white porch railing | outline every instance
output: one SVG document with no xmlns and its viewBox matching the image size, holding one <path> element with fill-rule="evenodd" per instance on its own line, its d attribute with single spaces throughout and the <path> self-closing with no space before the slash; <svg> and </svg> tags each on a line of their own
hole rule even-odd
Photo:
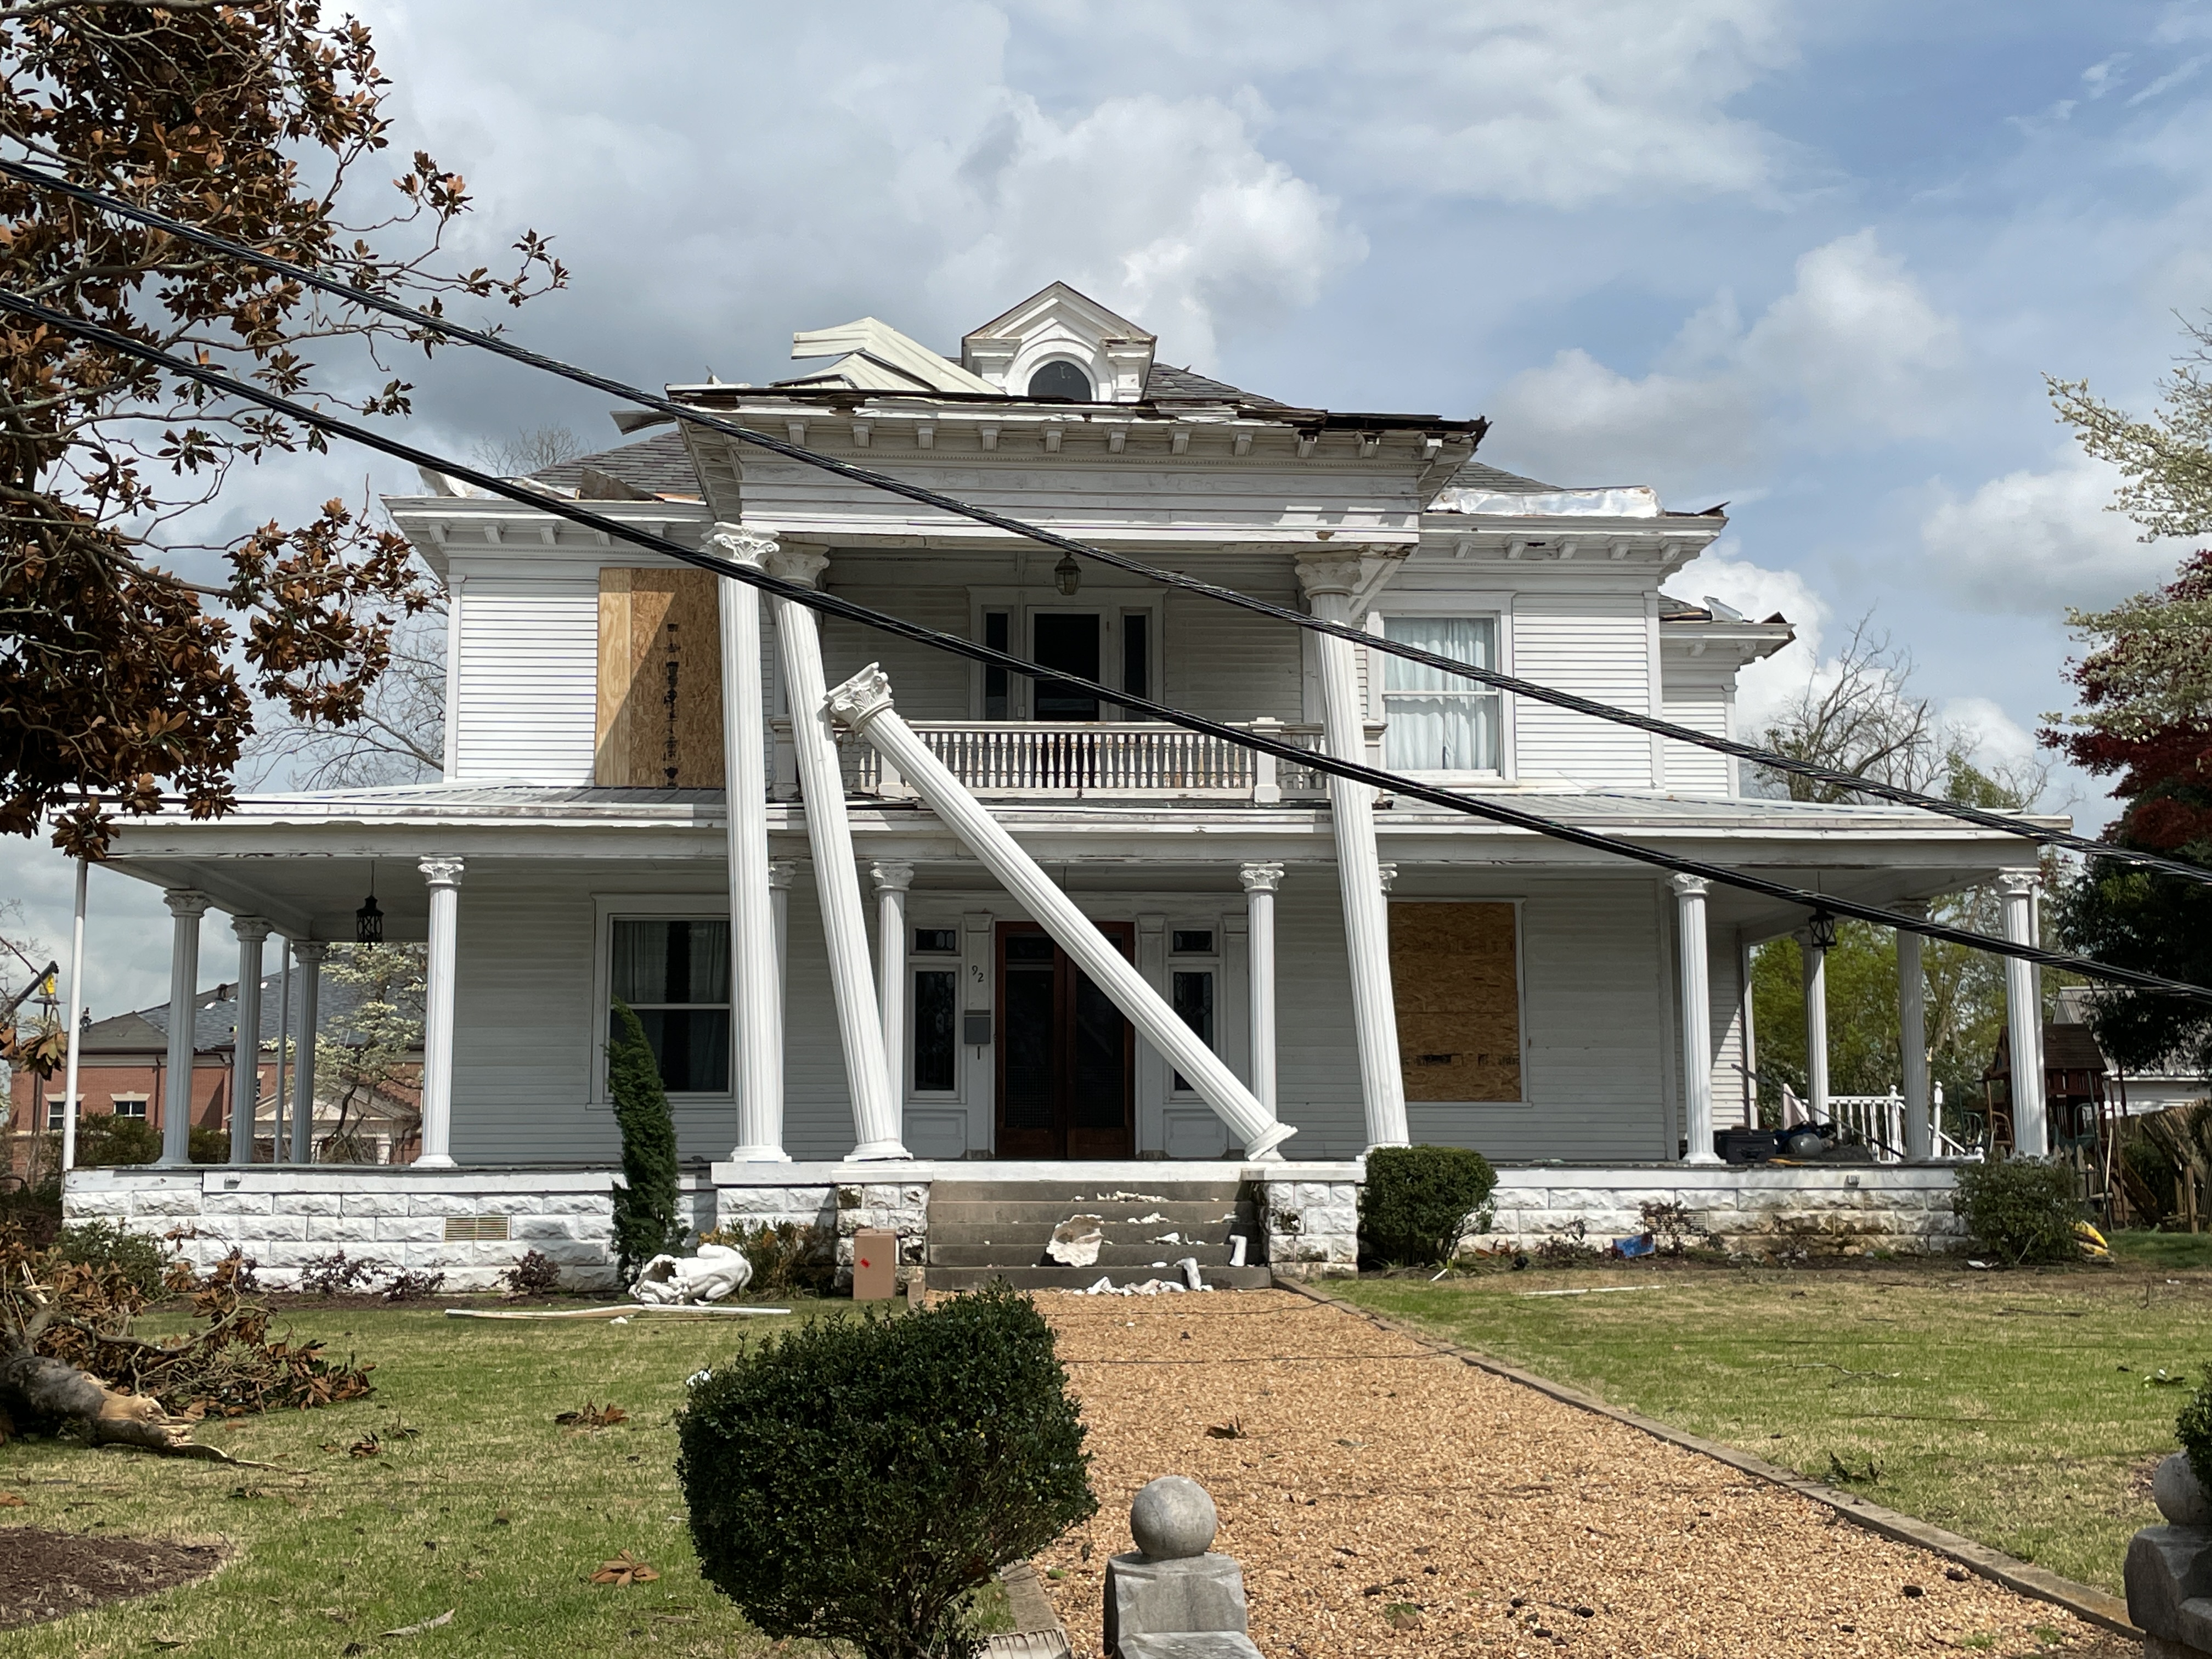
<svg viewBox="0 0 2212 1659">
<path fill-rule="evenodd" d="M 1905 1152 L 1905 1103 L 1900 1092 L 1893 1088 L 1887 1094 L 1873 1096 L 1830 1096 L 1828 1104 L 1831 1121 L 1855 1133 L 1881 1162 L 1901 1162 Z M 1982 1151 L 1950 1135 L 1942 1127 L 1943 1101 L 1942 1085 L 1933 1085 L 1931 1106 L 1931 1148 L 1938 1158 L 1978 1158 Z M 1810 1116 L 1808 1106 L 1786 1085 L 1783 1085 L 1784 1123 L 1805 1122 Z"/>
<path fill-rule="evenodd" d="M 1220 738 L 1150 723 L 915 722 L 913 730 L 970 792 L 980 797 L 1000 799 L 1187 799 L 1249 801 L 1261 805 L 1325 796 L 1323 775 Z M 847 788 L 853 793 L 904 797 L 913 793 L 869 745 L 848 738 L 840 742 Z M 1308 749 L 1318 746 L 1321 727 L 1261 719 L 1242 726 Z M 779 795 L 785 775 L 780 751 L 776 768 Z"/>
</svg>

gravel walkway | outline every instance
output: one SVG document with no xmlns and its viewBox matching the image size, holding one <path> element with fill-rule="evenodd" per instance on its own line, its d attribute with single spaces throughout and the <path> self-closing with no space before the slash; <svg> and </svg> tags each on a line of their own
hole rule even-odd
<svg viewBox="0 0 2212 1659">
<path fill-rule="evenodd" d="M 1943 1560 L 1835 1521 L 1826 1509 L 1717 1463 L 1476 1370 L 1345 1311 L 1280 1291 L 1141 1299 L 1042 1294 L 1088 1421 L 1101 1513 L 1037 1560 L 1080 1656 L 1097 1655 L 1105 1557 L 1129 1548 L 1127 1504 L 1139 1486 L 1164 1473 L 1191 1474 L 1212 1492 L 1224 1521 L 1217 1547 L 1243 1563 L 1255 1640 L 1270 1659 L 1467 1655 L 1822 1656 L 1952 1652 L 2116 1656 L 2139 1650 L 2057 1609 L 1974 1577 L 1952 1578 Z"/>
</svg>

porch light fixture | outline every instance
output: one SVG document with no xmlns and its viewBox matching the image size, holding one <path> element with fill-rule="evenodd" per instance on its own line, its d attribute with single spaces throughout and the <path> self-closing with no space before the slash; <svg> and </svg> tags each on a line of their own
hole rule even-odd
<svg viewBox="0 0 2212 1659">
<path fill-rule="evenodd" d="M 1836 917 L 1825 908 L 1815 909 L 1808 924 L 1808 935 L 1812 946 L 1825 952 L 1835 945 L 1838 935 Z"/>
<path fill-rule="evenodd" d="M 370 889 L 363 905 L 356 911 L 356 940 L 361 944 L 377 945 L 383 943 L 384 918 L 374 895 L 374 866 L 372 862 Z"/>
<path fill-rule="evenodd" d="M 1062 597 L 1074 597 L 1079 591 L 1082 575 L 1081 568 L 1072 555 L 1064 554 L 1054 571 L 1056 589 Z"/>
</svg>

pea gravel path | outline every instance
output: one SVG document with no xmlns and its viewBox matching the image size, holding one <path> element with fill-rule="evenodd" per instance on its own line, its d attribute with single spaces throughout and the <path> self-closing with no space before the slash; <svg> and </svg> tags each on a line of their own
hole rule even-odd
<svg viewBox="0 0 2212 1659">
<path fill-rule="evenodd" d="M 1102 1580 L 1107 1556 L 1130 1548 L 1127 1506 L 1136 1488 L 1162 1473 L 1189 1474 L 1213 1493 L 1224 1522 L 1217 1546 L 1243 1563 L 1255 1640 L 1270 1659 L 1531 1655 L 1794 1656 L 1960 1653 L 2112 1658 L 2140 1650 L 2060 1610 L 1975 1577 L 1951 1579 L 1943 1559 L 1835 1521 L 1828 1510 L 1704 1457 L 1489 1375 L 1334 1306 L 1275 1291 L 1143 1299 L 1041 1295 L 1088 1422 L 1100 1513 L 1037 1559 L 1079 1656 L 1097 1655 Z"/>
</svg>

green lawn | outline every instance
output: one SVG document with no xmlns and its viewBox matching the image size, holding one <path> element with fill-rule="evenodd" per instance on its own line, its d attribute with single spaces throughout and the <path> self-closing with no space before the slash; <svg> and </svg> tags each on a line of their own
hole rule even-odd
<svg viewBox="0 0 2212 1659">
<path fill-rule="evenodd" d="M 0 1510 L 0 1524 L 226 1542 L 235 1553 L 212 1581 L 0 1637 L 9 1656 L 84 1658 L 159 1651 L 244 1659 L 375 1650 L 377 1633 L 454 1611 L 453 1622 L 418 1643 L 441 1655 L 566 1655 L 619 1651 L 746 1656 L 769 1647 L 699 1575 L 677 1494 L 672 1421 L 688 1375 L 734 1351 L 739 1322 L 505 1324 L 447 1320 L 439 1310 L 323 1310 L 287 1316 L 298 1330 L 376 1363 L 373 1398 L 323 1410 L 203 1425 L 198 1437 L 295 1473 L 279 1474 L 35 1442 L 0 1447 L 0 1489 L 26 1498 L 27 1508 Z M 660 1582 L 618 1589 L 589 1585 L 586 1577 L 604 1559 L 625 1548 L 661 1571 Z M 593 1432 L 557 1427 L 553 1415 L 589 1401 L 623 1407 L 628 1423 Z M 358 1459 L 348 1449 L 374 1430 L 386 1450 Z M 792 1322 L 766 1318 L 743 1322 L 748 1335 Z M 141 1328 L 157 1334 L 179 1322 L 148 1319 Z"/>
<path fill-rule="evenodd" d="M 2212 1271 L 2169 1267 L 2137 1236 L 2122 1239 L 2119 1266 L 1985 1273 L 1950 1264 L 1877 1263 L 1844 1271 L 1680 1266 L 1498 1273 L 1431 1285 L 1419 1279 L 1368 1279 L 1333 1288 L 1352 1300 L 1611 1401 L 1832 1482 L 1838 1466 L 1879 1476 L 1854 1485 L 1869 1497 L 2076 1579 L 2117 1589 L 2129 1534 L 2158 1518 L 2148 1498 L 2148 1467 L 2174 1447 L 2172 1419 L 2188 1391 L 2148 1381 L 2158 1374 L 2196 1376 L 2212 1354 Z M 1536 1291 L 1638 1286 L 1607 1294 L 1546 1296 Z"/>
</svg>

